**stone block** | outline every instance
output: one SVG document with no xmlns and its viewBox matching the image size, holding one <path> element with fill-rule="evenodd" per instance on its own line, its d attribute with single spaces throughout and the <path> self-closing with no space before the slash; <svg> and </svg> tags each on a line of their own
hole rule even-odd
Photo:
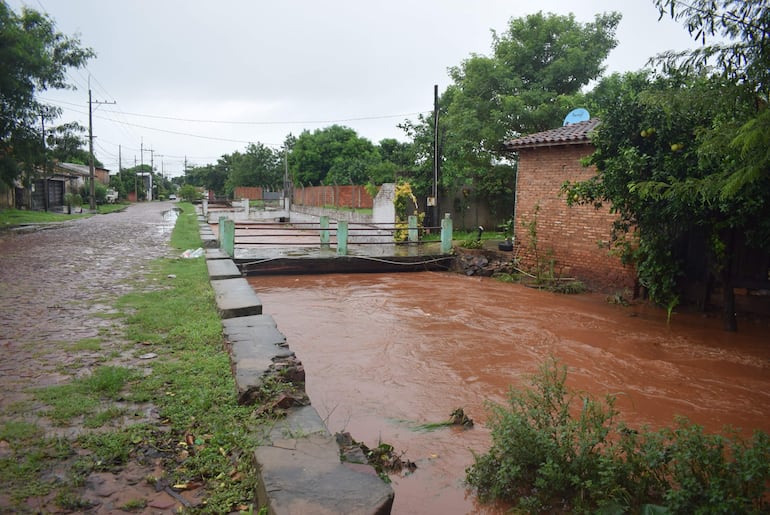
<svg viewBox="0 0 770 515">
<path fill-rule="evenodd" d="M 223 319 L 253 315 L 258 315 L 262 313 L 262 306 L 260 300 L 246 279 L 242 278 L 236 278 L 232 279 L 227 279 L 210 281 L 215 293 L 215 298 L 220 316 Z"/>
<path fill-rule="evenodd" d="M 207 265 L 209 276 L 212 281 L 215 280 L 229 279 L 242 277 L 241 271 L 239 269 L 232 260 L 207 260 Z"/>
<path fill-rule="evenodd" d="M 394 497 L 393 489 L 370 470 L 355 469 L 340 462 L 338 446 L 333 437 L 326 434 L 313 433 L 308 435 L 274 441 L 269 445 L 259 446 L 254 454 L 259 475 L 257 498 L 259 505 L 267 507 L 269 513 L 278 515 L 291 514 L 333 514 L 384 515 L 390 513 Z"/>
</svg>

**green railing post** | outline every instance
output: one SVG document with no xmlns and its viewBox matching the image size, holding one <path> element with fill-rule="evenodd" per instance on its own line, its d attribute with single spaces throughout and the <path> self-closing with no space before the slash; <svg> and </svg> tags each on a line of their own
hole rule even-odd
<svg viewBox="0 0 770 515">
<path fill-rule="evenodd" d="M 408 240 L 410 243 L 414 243 L 418 242 L 418 221 L 417 223 L 418 218 L 414 215 L 410 215 L 408 218 Z"/>
<path fill-rule="evenodd" d="M 320 243 L 322 248 L 329 248 L 330 242 L 329 221 L 329 217 L 325 215 L 320 217 Z"/>
<path fill-rule="evenodd" d="M 221 249 L 231 257 L 234 257 L 234 242 L 235 224 L 233 220 L 231 220 L 224 216 L 220 216 L 219 221 L 219 245 Z"/>
<path fill-rule="evenodd" d="M 441 254 L 449 254 L 452 248 L 453 225 L 450 213 L 446 213 L 444 219 L 441 220 Z"/>
<path fill-rule="evenodd" d="M 337 255 L 342 256 L 347 255 L 348 233 L 348 221 L 337 221 Z"/>
</svg>

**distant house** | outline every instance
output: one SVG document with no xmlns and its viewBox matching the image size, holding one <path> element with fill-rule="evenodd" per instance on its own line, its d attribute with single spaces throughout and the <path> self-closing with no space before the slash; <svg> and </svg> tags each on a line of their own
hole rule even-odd
<svg viewBox="0 0 770 515">
<path fill-rule="evenodd" d="M 539 260 L 555 260 L 554 272 L 562 277 L 575 277 L 596 289 L 608 291 L 634 287 L 636 274 L 632 267 L 625 266 L 610 251 L 612 224 L 618 217 L 609 213 L 608 207 L 598 210 L 591 206 L 568 206 L 559 189 L 565 181 L 583 181 L 597 173 L 594 168 L 581 166 L 581 159 L 593 153 L 594 147 L 590 141 L 590 134 L 601 122 L 597 119 L 592 119 L 551 130 L 525 136 L 504 142 L 505 150 L 518 153 L 518 172 L 515 195 L 515 244 L 519 250 L 519 257 L 526 266 L 535 266 L 534 249 L 527 226 L 536 219 L 535 229 Z"/>
<path fill-rule="evenodd" d="M 64 194 L 69 193 L 77 193 L 86 183 L 90 176 L 90 170 L 88 165 L 69 163 L 56 163 L 51 170 L 45 173 L 41 170 L 37 172 L 37 177 L 32 181 L 30 189 L 23 188 L 19 182 L 14 192 L 14 199 L 16 207 L 23 207 L 35 210 L 52 209 L 56 210 L 64 206 Z M 95 180 L 105 184 L 109 184 L 109 170 L 97 167 L 95 171 Z"/>
</svg>

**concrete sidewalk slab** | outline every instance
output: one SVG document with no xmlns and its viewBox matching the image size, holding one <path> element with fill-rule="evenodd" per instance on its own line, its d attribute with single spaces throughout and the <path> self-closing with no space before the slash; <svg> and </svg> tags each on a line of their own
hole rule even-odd
<svg viewBox="0 0 770 515">
<path fill-rule="evenodd" d="M 235 278 L 233 279 L 215 280 L 211 282 L 213 288 L 215 293 L 215 298 L 220 316 L 223 319 L 253 315 L 258 315 L 262 313 L 262 305 L 260 300 L 246 279 L 242 278 Z"/>
<path fill-rule="evenodd" d="M 207 260 L 207 266 L 209 275 L 211 280 L 217 280 L 237 278 L 242 277 L 241 271 L 239 269 L 232 260 Z"/>
<path fill-rule="evenodd" d="M 205 256 L 207 260 L 231 259 L 231 257 L 223 250 L 219 248 L 209 248 L 205 250 Z"/>
<path fill-rule="evenodd" d="M 390 513 L 394 498 L 392 487 L 381 480 L 370 466 L 366 472 L 359 466 L 354 468 L 340 462 L 339 448 L 333 436 L 315 433 L 295 439 L 274 440 L 271 444 L 258 447 L 255 454 L 260 476 L 257 497 L 259 505 L 267 507 L 269 513 L 278 515 L 289 514 L 337 514 L 384 515 Z"/>
<path fill-rule="evenodd" d="M 222 321 L 224 334 L 230 349 L 231 366 L 235 380 L 238 399 L 239 404 L 253 404 L 259 396 L 264 381 L 270 377 L 271 368 L 275 368 L 279 363 L 295 356 L 286 344 L 286 338 L 277 328 L 272 318 L 266 315 L 256 315 L 250 316 L 233 318 Z M 301 377 L 304 382 L 304 368 Z"/>
</svg>

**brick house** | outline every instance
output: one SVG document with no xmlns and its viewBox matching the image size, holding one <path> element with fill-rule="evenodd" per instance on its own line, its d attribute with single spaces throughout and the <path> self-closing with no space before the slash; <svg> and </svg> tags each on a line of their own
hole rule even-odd
<svg viewBox="0 0 770 515">
<path fill-rule="evenodd" d="M 619 258 L 611 254 L 609 247 L 612 225 L 617 215 L 610 214 L 607 206 L 597 211 L 592 205 L 568 206 L 560 188 L 565 181 L 580 181 L 588 179 L 596 173 L 594 168 L 582 166 L 580 160 L 595 151 L 588 135 L 601 123 L 597 118 L 526 136 L 504 142 L 505 150 L 518 153 L 518 173 L 515 196 L 515 240 L 518 256 L 525 268 L 535 266 L 534 250 L 527 227 L 536 218 L 537 252 L 541 261 L 555 259 L 554 271 L 557 276 L 577 278 L 596 290 L 609 291 L 634 288 L 636 276 L 632 267 L 622 265 Z"/>
</svg>

